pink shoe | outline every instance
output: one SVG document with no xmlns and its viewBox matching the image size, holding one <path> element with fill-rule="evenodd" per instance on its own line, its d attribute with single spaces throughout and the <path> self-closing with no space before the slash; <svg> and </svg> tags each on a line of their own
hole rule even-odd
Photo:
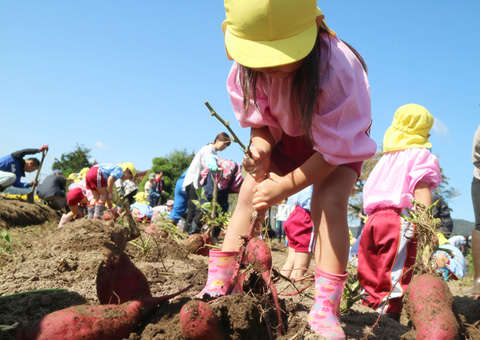
<svg viewBox="0 0 480 340">
<path fill-rule="evenodd" d="M 233 276 L 236 264 L 237 263 L 236 258 L 239 252 L 235 251 L 223 251 L 216 249 L 211 249 L 209 253 L 209 257 L 208 276 L 206 285 L 200 293 L 195 296 L 198 298 L 202 298 L 204 294 L 208 294 L 211 296 L 218 296 L 225 295 L 228 288 L 228 285 Z M 238 281 L 233 289 L 232 294 L 243 292 L 243 288 L 244 274 L 239 276 Z"/>
<path fill-rule="evenodd" d="M 315 269 L 315 298 L 313 307 L 308 316 L 308 322 L 311 328 L 318 334 L 329 340 L 343 340 L 347 338 L 340 324 L 339 309 L 345 281 L 348 277 L 348 273 L 342 274 L 334 274 L 325 272 L 317 267 Z"/>
<path fill-rule="evenodd" d="M 72 220 L 72 217 L 66 214 L 62 214 L 62 216 L 58 226 L 58 228 L 62 228 L 64 225 Z"/>
</svg>

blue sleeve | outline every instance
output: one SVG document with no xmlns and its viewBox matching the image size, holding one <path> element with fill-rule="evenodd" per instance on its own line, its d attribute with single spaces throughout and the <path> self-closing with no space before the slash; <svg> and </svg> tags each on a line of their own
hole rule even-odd
<svg viewBox="0 0 480 340">
<path fill-rule="evenodd" d="M 19 188 L 27 188 L 29 187 L 29 183 L 27 183 L 21 182 L 21 178 L 17 173 L 17 177 L 15 182 L 14 182 L 12 186 Z"/>
<path fill-rule="evenodd" d="M 110 176 L 114 177 L 115 179 L 119 179 L 123 176 L 123 172 L 122 168 L 118 166 L 114 166 L 111 172 L 110 171 Z"/>
<path fill-rule="evenodd" d="M 102 172 L 103 177 L 104 177 L 107 181 L 110 175 L 116 179 L 120 179 L 123 175 L 123 171 L 121 167 L 116 165 L 108 164 L 98 164 L 97 167 L 99 167 Z"/>
<path fill-rule="evenodd" d="M 152 187 L 149 191 L 149 195 L 151 195 L 151 196 L 156 198 L 160 197 L 160 194 Z"/>
</svg>

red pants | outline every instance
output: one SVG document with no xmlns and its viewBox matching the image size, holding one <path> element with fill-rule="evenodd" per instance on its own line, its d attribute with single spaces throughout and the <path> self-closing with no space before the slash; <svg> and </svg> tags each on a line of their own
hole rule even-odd
<svg viewBox="0 0 480 340">
<path fill-rule="evenodd" d="M 281 171 L 281 174 L 285 175 L 297 168 L 312 156 L 316 151 L 314 150 L 312 145 L 305 136 L 292 137 L 283 133 L 281 140 L 273 147 L 271 157 L 271 162 L 275 164 Z M 360 176 L 363 163 L 361 160 L 357 162 L 344 164 L 341 165 L 352 168 Z"/>
<path fill-rule="evenodd" d="M 415 262 L 416 252 L 416 239 L 407 239 L 406 235 L 413 237 L 408 223 L 400 217 L 400 209 L 387 208 L 376 210 L 367 220 L 360 241 L 358 257 L 358 273 L 359 281 L 367 294 L 368 305 L 382 313 L 399 313 L 401 308 L 401 300 L 413 274 L 411 270 L 403 275 Z"/>
<path fill-rule="evenodd" d="M 315 248 L 315 236 L 313 224 L 311 218 L 310 212 L 298 206 L 297 205 L 284 223 L 284 228 L 288 241 L 289 247 L 294 249 L 297 252 L 314 252 Z"/>
<path fill-rule="evenodd" d="M 93 190 L 98 187 L 107 187 L 107 183 L 105 179 L 102 175 L 100 168 L 94 166 L 90 168 L 86 175 L 86 188 L 90 190 Z"/>
</svg>

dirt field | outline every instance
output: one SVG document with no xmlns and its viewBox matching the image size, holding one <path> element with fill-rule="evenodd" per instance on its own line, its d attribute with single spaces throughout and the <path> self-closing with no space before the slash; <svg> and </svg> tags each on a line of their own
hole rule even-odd
<svg viewBox="0 0 480 340">
<path fill-rule="evenodd" d="M 40 203 L 32 204 L 0 197 L 0 230 L 6 230 L 8 234 L 0 236 L 0 339 L 14 339 L 17 328 L 26 328 L 48 313 L 77 304 L 99 304 L 96 291 L 97 270 L 103 258 L 102 251 L 104 244 L 111 243 L 112 227 L 103 222 L 81 219 L 71 223 L 61 229 L 56 228 L 61 215 Z M 207 277 L 207 257 L 187 253 L 183 243 L 171 238 L 153 238 L 144 247 L 128 243 L 125 250 L 132 261 L 147 277 L 153 297 L 175 292 L 192 283 L 192 289 L 162 305 L 143 322 L 128 339 L 181 339 L 179 324 L 179 312 L 182 306 L 191 299 L 202 289 Z M 255 275 L 250 275 L 245 293 L 216 299 L 210 304 L 220 320 L 221 332 L 229 339 L 318 339 L 309 329 L 306 320 L 313 301 L 314 287 L 307 289 L 304 293 L 293 296 L 280 296 L 285 334 L 278 335 L 276 313 L 271 295 L 252 289 Z M 416 339 L 405 315 L 398 322 L 385 317 L 378 318 L 377 314 L 357 302 L 349 312 L 342 315 L 341 320 L 348 339 Z M 469 339 L 479 339 L 480 301 L 464 296 L 472 282 L 470 277 L 461 282 L 448 282 L 454 298 L 454 308 L 466 326 Z M 275 267 L 280 268 L 286 258 L 286 247 L 275 241 L 271 243 Z M 275 285 L 279 293 L 290 293 L 295 290 L 289 282 L 279 278 Z M 353 276 L 355 268 L 348 268 Z M 147 236 L 142 234 L 142 239 L 146 242 Z"/>
</svg>

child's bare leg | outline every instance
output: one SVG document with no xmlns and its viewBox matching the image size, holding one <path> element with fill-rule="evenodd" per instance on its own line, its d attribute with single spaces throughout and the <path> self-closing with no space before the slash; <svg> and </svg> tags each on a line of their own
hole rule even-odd
<svg viewBox="0 0 480 340">
<path fill-rule="evenodd" d="M 326 272 L 338 274 L 344 274 L 347 265 L 349 249 L 349 236 L 347 215 L 348 199 L 352 189 L 357 179 L 357 174 L 353 169 L 343 166 L 339 166 L 328 176 L 321 182 L 314 185 L 312 194 L 311 209 L 312 220 L 317 234 L 317 241 L 315 253 L 316 266 Z"/>
<path fill-rule="evenodd" d="M 288 278 L 291 278 L 292 271 L 294 267 L 295 259 L 295 251 L 293 248 L 289 247 L 288 250 L 288 255 L 287 259 L 280 272 L 283 275 Z"/>
<path fill-rule="evenodd" d="M 78 213 L 80 209 L 78 205 L 70 205 L 69 207 L 71 211 L 66 214 L 71 217 L 75 217 Z"/>
<path fill-rule="evenodd" d="M 90 201 L 89 203 L 92 207 L 93 206 L 97 203 L 96 202 L 100 200 L 100 193 L 96 190 L 98 189 L 93 189 L 92 192 L 93 197 Z"/>
<path fill-rule="evenodd" d="M 104 204 L 107 200 L 108 196 L 107 188 L 105 187 L 99 187 L 95 188 L 97 189 L 99 196 L 99 201 L 103 202 Z"/>
<path fill-rule="evenodd" d="M 252 200 L 253 198 L 253 190 L 256 184 L 253 178 L 248 173 L 241 187 L 236 208 L 231 219 L 227 230 L 222 248 L 222 251 L 238 251 L 241 245 L 241 243 L 238 236 L 243 235 L 247 235 L 249 230 L 251 216 L 253 212 Z"/>
<path fill-rule="evenodd" d="M 294 264 L 292 273 L 290 278 L 295 279 L 299 279 L 303 277 L 307 271 L 311 261 L 313 254 L 312 252 L 295 252 L 294 259 Z"/>
</svg>

